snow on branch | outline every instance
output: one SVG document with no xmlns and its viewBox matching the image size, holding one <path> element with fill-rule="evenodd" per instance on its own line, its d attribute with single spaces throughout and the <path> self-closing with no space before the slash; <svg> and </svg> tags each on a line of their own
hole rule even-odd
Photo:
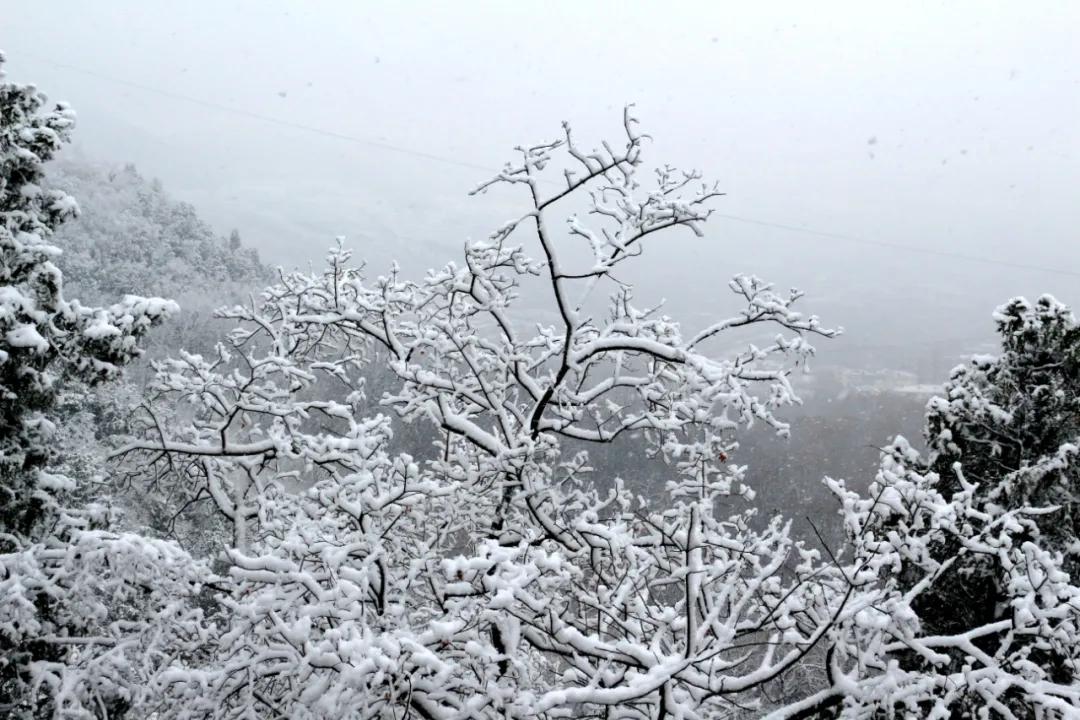
<svg viewBox="0 0 1080 720">
<path fill-rule="evenodd" d="M 523 188 L 530 210 L 466 250 L 464 258 L 409 281 L 396 269 L 369 280 L 338 245 L 321 273 L 285 273 L 253 303 L 219 312 L 238 324 L 212 358 L 188 355 L 160 364 L 143 431 L 116 454 L 132 477 L 208 494 L 231 527 L 229 618 L 204 668 L 173 668 L 159 679 L 181 716 L 233 717 L 247 713 L 334 718 L 362 707 L 370 717 L 554 717 L 605 712 L 608 717 L 705 716 L 763 702 L 761 691 L 814 653 L 840 617 L 849 583 L 839 570 L 823 570 L 818 553 L 792 541 L 789 525 L 778 518 L 761 526 L 750 514 L 724 510 L 737 494 L 752 497 L 742 468 L 726 463 L 737 429 L 759 421 L 786 433 L 780 410 L 797 401 L 789 370 L 814 352 L 808 338 L 836 334 L 793 309 L 801 294 L 779 295 L 757 278 L 736 277 L 730 286 L 746 308 L 688 338 L 674 319 L 635 306 L 629 289 L 612 280 L 612 269 L 639 256 L 665 230 L 700 231 L 720 193 L 695 173 L 660 167 L 647 189 L 640 180 L 646 139 L 628 107 L 622 146 L 584 150 L 567 124 L 560 140 L 517 149 L 519 158 L 477 191 L 499 184 Z M 570 444 L 643 443 L 668 461 L 670 502 L 647 506 Z M 771 324 L 779 333 L 771 343 L 728 355 L 705 349 L 731 328 Z M 414 458 L 395 450 L 395 422 L 425 426 L 438 443 L 430 458 Z M 540 325 L 517 308 L 521 287 L 532 280 L 543 284 L 556 321 Z M 585 298 L 601 287 L 611 292 L 606 315 L 586 315 Z M 591 259 L 578 268 L 562 250 L 567 242 L 583 244 Z M 559 214 L 572 195 L 586 200 L 585 215 Z M 194 419 L 181 426 L 163 419 L 181 408 Z M 556 183 L 545 176 L 562 162 L 567 166 Z"/>
</svg>

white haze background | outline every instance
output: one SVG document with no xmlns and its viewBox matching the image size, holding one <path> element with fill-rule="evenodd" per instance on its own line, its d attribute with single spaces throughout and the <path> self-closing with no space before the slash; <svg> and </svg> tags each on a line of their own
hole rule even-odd
<svg viewBox="0 0 1080 720">
<path fill-rule="evenodd" d="M 990 310 L 1013 295 L 1051 292 L 1075 306 L 1080 300 L 1080 5 L 1069 2 L 829 3 L 526 3 L 38 2 L 0 1 L 0 46 L 9 54 L 8 77 L 38 83 L 55 100 L 70 100 L 80 115 L 74 153 L 113 163 L 131 161 L 224 232 L 234 227 L 272 263 L 317 265 L 337 234 L 377 271 L 396 258 L 410 274 L 458 256 L 465 237 L 481 236 L 519 212 L 521 196 L 505 193 L 470 199 L 465 194 L 509 157 L 512 146 L 558 135 L 560 120 L 570 119 L 583 142 L 617 134 L 622 104 L 632 101 L 656 145 L 651 157 L 703 170 L 729 193 L 719 207 L 723 214 L 916 248 L 1002 260 L 995 265 L 809 234 L 720 217 L 709 223 L 704 240 L 682 235 L 653 250 L 637 285 L 642 299 L 666 298 L 672 315 L 694 321 L 713 302 L 726 302 L 725 278 L 745 271 L 809 291 L 808 305 L 848 335 L 822 349 L 825 360 L 858 353 L 958 356 L 991 336 Z"/>
</svg>

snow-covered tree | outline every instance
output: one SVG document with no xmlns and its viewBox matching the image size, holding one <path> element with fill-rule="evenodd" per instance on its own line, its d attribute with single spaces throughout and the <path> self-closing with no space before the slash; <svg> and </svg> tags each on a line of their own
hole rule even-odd
<svg viewBox="0 0 1080 720">
<path fill-rule="evenodd" d="M 926 437 L 932 451 L 932 469 L 945 478 L 955 463 L 962 463 L 965 476 L 982 487 L 981 498 L 1006 507 L 1058 507 L 1057 511 L 1039 523 L 1039 536 L 1056 550 L 1065 551 L 1069 574 L 1080 578 L 1080 505 L 1076 504 L 1080 484 L 1080 469 L 1070 463 L 1080 444 L 1080 327 L 1069 308 L 1046 294 L 1032 304 L 1020 297 L 997 309 L 995 319 L 1003 348 L 999 357 L 977 357 L 953 370 L 942 398 L 935 398 L 928 406 Z M 959 480 L 950 476 L 950 489 L 958 489 Z"/>
<path fill-rule="evenodd" d="M 805 702 L 805 708 L 831 706 L 845 718 L 877 718 L 895 714 L 939 718 L 1080 718 L 1080 494 L 1080 327 L 1067 307 L 1046 295 L 1033 304 L 1016 298 L 995 313 L 1004 351 L 999 357 L 977 357 L 953 370 L 942 396 L 929 401 L 925 434 L 930 453 L 924 458 L 901 437 L 885 451 L 879 475 L 864 498 L 831 481 L 840 497 L 854 552 L 846 574 L 857 589 L 846 619 L 834 632 L 830 668 L 831 686 Z"/>
<path fill-rule="evenodd" d="M 197 568 L 179 547 L 109 531 L 110 510 L 105 503 L 80 503 L 76 481 L 55 471 L 65 452 L 57 447 L 56 404 L 70 378 L 91 384 L 115 378 L 121 366 L 139 355 L 138 338 L 176 307 L 163 299 L 128 296 L 112 307 L 88 307 L 63 296 L 62 276 L 55 263 L 61 251 L 49 242 L 57 225 L 78 213 L 76 201 L 64 192 L 43 188 L 43 166 L 68 138 L 75 116 L 64 104 L 49 108 L 45 97 L 32 86 L 5 82 L 0 76 L 0 712 L 12 717 L 110 716 L 137 703 L 148 671 L 175 651 L 173 630 L 193 631 L 192 613 L 181 601 L 194 590 Z"/>
<path fill-rule="evenodd" d="M 757 422 L 788 432 L 778 410 L 797 400 L 788 375 L 814 351 L 806 337 L 835 334 L 795 309 L 800 292 L 782 293 L 755 277 L 737 276 L 728 284 L 741 309 L 689 335 L 658 308 L 640 308 L 616 273 L 668 230 L 700 232 L 718 192 L 697 175 L 662 166 L 647 183 L 642 168 L 645 140 L 628 110 L 621 145 L 586 152 L 572 135 L 518 150 L 518 159 L 478 190 L 502 184 L 525 191 L 530 208 L 484 241 L 467 244 L 464 258 L 411 281 L 394 270 L 369 282 L 339 246 L 323 273 L 286 273 L 253 304 L 222 311 L 239 325 L 212 358 L 187 354 L 161 364 L 145 431 L 119 451 L 131 473 L 213 503 L 232 529 L 227 611 L 211 657 L 203 664 L 177 664 L 157 679 L 168 701 L 161 712 L 176 717 L 405 718 L 511 717 L 706 718 L 763 703 L 761 689 L 794 670 L 828 633 L 845 605 L 830 594 L 843 577 L 821 573 L 818 553 L 793 542 L 782 519 L 756 524 L 735 506 L 751 495 L 742 468 L 728 462 L 737 428 Z M 633 442 L 663 456 L 669 462 L 668 502 L 647 503 L 567 445 Z M 396 452 L 390 419 L 372 410 L 372 400 L 406 421 L 431 424 L 440 438 L 430 461 Z M 365 369 L 375 362 L 389 367 L 396 385 L 377 399 L 365 394 Z M 549 301 L 548 323 L 519 308 L 518 294 L 538 285 Z M 161 421 L 161 413 L 192 406 L 196 421 L 181 428 Z M 609 293 L 606 308 L 592 295 Z M 756 341 L 735 340 L 741 329 Z"/>
</svg>

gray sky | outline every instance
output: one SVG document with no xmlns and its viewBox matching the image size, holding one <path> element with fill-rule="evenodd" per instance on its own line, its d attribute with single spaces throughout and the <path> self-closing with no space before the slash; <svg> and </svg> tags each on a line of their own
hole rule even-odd
<svg viewBox="0 0 1080 720">
<path fill-rule="evenodd" d="M 1080 272 L 1080 6 L 1073 2 L 823 3 L 515 3 L 201 2 L 39 2 L 0 0 L 0 47 L 8 53 L 8 77 L 38 83 L 53 99 L 70 101 L 79 113 L 79 151 L 110 162 L 133 162 L 225 232 L 234 226 L 273 263 L 316 263 L 337 234 L 378 268 L 397 256 L 413 272 L 456 256 L 465 237 L 484 234 L 515 214 L 522 198 L 506 192 L 478 199 L 465 197 L 486 172 L 260 120 L 244 112 L 485 167 L 499 167 L 513 145 L 556 136 L 563 118 L 584 138 L 618 137 L 621 106 L 636 101 L 644 129 L 656 138 L 648 159 L 702 169 L 728 192 L 717 212 L 881 242 Z M 807 290 L 807 308 L 850 331 L 843 344 L 904 346 L 935 341 L 948 353 L 988 332 L 992 308 L 1014 295 L 1052 292 L 1071 304 L 1080 304 L 1080 277 L 961 261 L 717 218 L 705 239 L 668 238 L 655 245 L 639 268 L 642 300 L 667 296 L 673 316 L 699 317 L 727 304 L 722 281 L 735 272 L 750 272 Z"/>
</svg>

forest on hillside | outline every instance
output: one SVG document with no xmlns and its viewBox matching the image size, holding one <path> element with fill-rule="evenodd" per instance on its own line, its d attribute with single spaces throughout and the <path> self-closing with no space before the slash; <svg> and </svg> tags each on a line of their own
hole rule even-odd
<svg viewBox="0 0 1080 720">
<path fill-rule="evenodd" d="M 609 138 L 582 138 L 567 123 L 548 141 L 517 147 L 502 170 L 473 190 L 519 192 L 524 211 L 421 275 L 365 266 L 344 241 L 330 239 L 324 266 L 306 270 L 267 267 L 239 230 L 223 236 L 135 167 L 57 158 L 75 130 L 74 113 L 30 85 L 0 79 L 0 713 L 10 718 L 312 718 L 627 718 L 1080 718 L 1080 325 L 1068 306 L 1051 296 L 1007 298 L 986 313 L 1000 346 L 961 363 L 931 386 L 885 368 L 817 367 L 817 347 L 844 339 L 835 319 L 813 314 L 814 289 L 789 291 L 751 274 L 722 279 L 727 295 L 701 327 L 690 327 L 621 280 L 626 267 L 645 268 L 672 233 L 701 233 L 725 192 L 700 171 L 670 168 L 654 151 L 632 106 L 613 118 Z M 542 318 L 522 305 L 523 296 L 544 299 Z"/>
</svg>

